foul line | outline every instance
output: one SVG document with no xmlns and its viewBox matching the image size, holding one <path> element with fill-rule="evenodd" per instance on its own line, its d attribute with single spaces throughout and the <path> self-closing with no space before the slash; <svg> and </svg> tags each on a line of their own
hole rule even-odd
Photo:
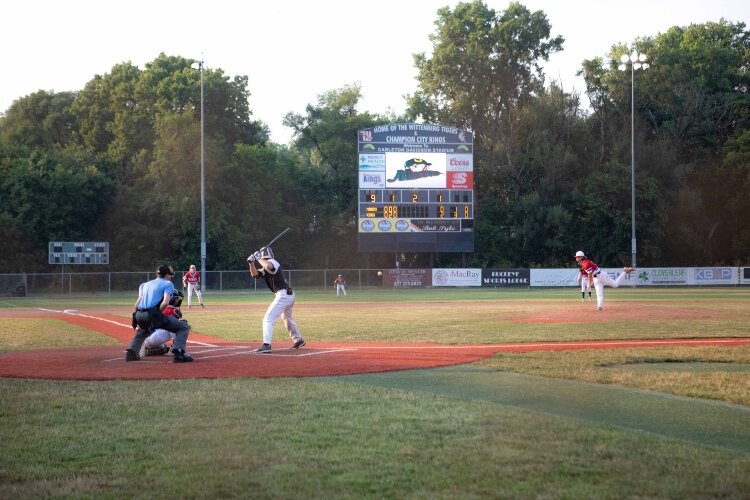
<svg viewBox="0 0 750 500">
<path fill-rule="evenodd" d="M 112 320 L 107 319 L 83 314 L 77 312 L 73 312 L 56 310 L 41 308 L 36 308 L 43 311 L 56 313 L 61 314 L 65 314 L 78 316 L 86 318 L 93 319 L 105 322 L 130 329 L 133 327 L 129 324 L 126 324 Z M 192 344 L 209 347 L 216 347 L 216 345 L 214 344 L 196 341 L 188 339 L 187 342 Z"/>
</svg>

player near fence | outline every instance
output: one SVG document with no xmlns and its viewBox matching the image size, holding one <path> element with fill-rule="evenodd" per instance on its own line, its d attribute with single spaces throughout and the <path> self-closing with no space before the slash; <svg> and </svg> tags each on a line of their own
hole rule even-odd
<svg viewBox="0 0 750 500">
<path fill-rule="evenodd" d="M 141 359 L 138 353 L 146 339 L 157 329 L 161 328 L 174 334 L 174 341 L 172 349 L 174 362 L 190 362 L 194 359 L 184 351 L 190 328 L 188 323 L 171 316 L 165 316 L 163 311 L 168 306 L 175 291 L 172 281 L 174 277 L 174 271 L 171 266 L 163 265 L 156 270 L 156 278 L 140 285 L 138 298 L 135 303 L 135 310 L 133 314 L 133 325 L 135 333 L 126 352 L 125 361 L 137 361 Z"/>
<path fill-rule="evenodd" d="M 341 291 L 345 297 L 347 294 L 346 286 L 346 282 L 342 275 L 340 274 L 339 274 L 334 281 L 334 285 L 336 289 L 336 294 L 337 298 L 340 294 Z"/>
<path fill-rule="evenodd" d="M 286 329 L 293 341 L 292 349 L 298 349 L 306 344 L 293 317 L 293 308 L 295 301 L 295 294 L 284 278 L 279 262 L 275 260 L 273 252 L 270 246 L 265 246 L 247 258 L 250 276 L 255 279 L 263 279 L 268 287 L 274 295 L 274 299 L 268 308 L 264 316 L 262 325 L 263 339 L 263 345 L 255 351 L 263 354 L 271 352 L 274 324 L 280 317 L 283 321 Z"/>
<path fill-rule="evenodd" d="M 187 296 L 188 308 L 191 309 L 191 300 L 194 291 L 199 301 L 200 306 L 203 308 L 205 307 L 202 301 L 201 284 L 201 273 L 197 271 L 195 265 L 191 265 L 188 271 L 183 276 L 182 283 L 183 281 L 183 288 L 187 288 Z"/>
<path fill-rule="evenodd" d="M 581 302 L 585 302 L 586 291 L 587 293 L 588 291 L 589 301 L 592 301 L 592 287 L 590 282 L 588 278 L 588 273 L 582 267 L 577 276 L 576 280 L 579 284 L 581 288 L 581 292 L 582 298 Z"/>
<path fill-rule="evenodd" d="M 623 272 L 614 280 L 605 272 L 598 267 L 598 265 L 586 257 L 583 251 L 577 251 L 575 255 L 575 259 L 580 266 L 582 271 L 586 272 L 586 278 L 589 284 L 595 288 L 597 299 L 597 310 L 602 312 L 604 303 L 604 285 L 615 288 L 619 287 L 629 274 L 636 270 L 631 267 L 625 267 Z"/>
</svg>

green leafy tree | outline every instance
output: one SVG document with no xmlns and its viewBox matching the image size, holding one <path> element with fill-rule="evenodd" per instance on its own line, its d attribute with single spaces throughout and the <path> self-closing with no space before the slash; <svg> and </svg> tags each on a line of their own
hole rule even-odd
<svg viewBox="0 0 750 500">
<path fill-rule="evenodd" d="M 335 266 L 352 265 L 357 252 L 357 199 L 358 176 L 357 153 L 357 130 L 375 125 L 376 117 L 368 113 L 359 113 L 357 108 L 361 95 L 360 85 L 347 85 L 320 95 L 316 106 L 308 105 L 305 115 L 288 113 L 283 123 L 294 130 L 293 145 L 304 160 L 300 180 L 307 188 L 305 204 L 309 209 L 305 223 L 307 247 L 314 251 L 308 257 L 318 266 Z"/>
<path fill-rule="evenodd" d="M 75 93 L 71 92 L 55 93 L 41 90 L 32 94 L 16 100 L 0 120 L 0 139 L 8 144 L 21 145 L 33 148 L 47 148 L 62 147 L 75 141 L 78 129 L 78 124 L 70 109 L 75 98 Z"/>
</svg>

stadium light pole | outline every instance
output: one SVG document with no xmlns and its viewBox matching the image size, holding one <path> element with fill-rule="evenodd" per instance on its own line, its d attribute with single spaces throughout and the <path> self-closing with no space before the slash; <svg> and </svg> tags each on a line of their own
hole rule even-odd
<svg viewBox="0 0 750 500">
<path fill-rule="evenodd" d="M 636 269 L 636 251 L 637 247 L 636 240 L 635 192 L 635 161 L 634 132 L 634 71 L 640 69 L 645 70 L 649 68 L 646 55 L 634 51 L 631 55 L 623 54 L 620 59 L 621 63 L 617 68 L 622 71 L 627 71 L 629 65 L 631 76 L 631 266 Z"/>
<path fill-rule="evenodd" d="M 205 153 L 204 130 L 204 82 L 203 73 L 204 61 L 202 60 L 196 63 L 200 74 L 200 136 L 201 158 L 200 178 L 201 196 L 201 245 L 200 249 L 201 259 L 201 273 L 202 281 L 201 285 L 205 290 L 206 276 L 206 236 L 205 213 Z"/>
</svg>

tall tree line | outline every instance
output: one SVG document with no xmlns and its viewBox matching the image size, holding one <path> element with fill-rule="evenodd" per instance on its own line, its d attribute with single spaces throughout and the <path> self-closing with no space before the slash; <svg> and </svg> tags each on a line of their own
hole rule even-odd
<svg viewBox="0 0 750 500">
<path fill-rule="evenodd" d="M 471 129 L 475 134 L 476 252 L 462 257 L 469 266 L 569 266 L 571 253 L 581 247 L 607 266 L 627 265 L 630 258 L 630 90 L 630 73 L 617 70 L 620 55 L 638 50 L 649 55 L 651 69 L 635 74 L 636 194 L 639 266 L 750 264 L 750 144 L 748 82 L 750 35 L 743 24 L 724 21 L 672 28 L 665 33 L 613 46 L 608 56 L 581 61 L 586 94 L 569 93 L 545 79 L 540 63 L 564 48 L 564 38 L 554 34 L 546 15 L 515 2 L 499 12 L 477 0 L 439 9 L 431 35 L 432 53 L 414 55 L 419 84 L 403 116 L 360 111 L 361 89 L 356 83 L 326 92 L 301 113 L 288 113 L 283 122 L 295 132 L 289 146 L 270 143 L 266 125 L 254 119 L 248 105 L 251 83 L 246 76 L 227 77 L 219 68 L 203 68 L 205 109 L 207 268 L 241 269 L 247 254 L 287 226 L 294 232 L 278 243 L 290 268 L 391 266 L 394 255 L 357 253 L 357 130 L 378 124 L 411 121 L 435 122 Z M 183 268 L 200 257 L 200 75 L 194 60 L 162 54 L 141 69 L 129 63 L 116 64 L 108 74 L 97 75 L 78 92 L 39 92 L 17 99 L 0 119 L 0 235 L 7 251 L 0 255 L 0 272 L 46 271 L 48 241 L 110 241 L 111 270 L 148 269 L 163 261 Z M 402 255 L 405 265 L 427 265 L 430 255 Z M 461 255 L 437 255 L 439 265 L 458 265 Z"/>
</svg>

